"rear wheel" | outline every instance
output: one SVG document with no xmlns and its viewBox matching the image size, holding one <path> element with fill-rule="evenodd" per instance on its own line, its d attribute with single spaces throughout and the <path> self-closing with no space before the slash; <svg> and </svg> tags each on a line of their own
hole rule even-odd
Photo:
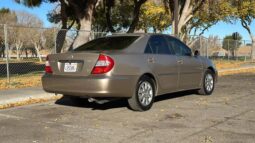
<svg viewBox="0 0 255 143">
<path fill-rule="evenodd" d="M 203 95 L 211 95 L 214 89 L 215 83 L 215 78 L 214 73 L 210 70 L 209 69 L 207 70 L 206 71 L 204 75 L 201 89 L 197 92 L 200 94 Z"/>
<path fill-rule="evenodd" d="M 142 76 L 139 80 L 136 87 L 136 91 L 134 95 L 130 98 L 129 97 L 128 101 L 130 108 L 136 111 L 144 111 L 149 110 L 152 106 L 154 101 L 155 93 L 155 86 L 154 81 L 150 78 L 146 76 Z"/>
</svg>

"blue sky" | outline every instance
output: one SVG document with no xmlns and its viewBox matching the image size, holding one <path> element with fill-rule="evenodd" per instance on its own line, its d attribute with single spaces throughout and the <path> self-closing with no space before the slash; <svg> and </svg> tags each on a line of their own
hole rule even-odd
<svg viewBox="0 0 255 143">
<path fill-rule="evenodd" d="M 50 27 L 51 25 L 52 24 L 48 22 L 46 14 L 54 8 L 54 5 L 52 4 L 43 3 L 40 7 L 32 8 L 28 8 L 20 4 L 18 4 L 12 0 L 0 0 L 0 8 L 4 8 L 2 7 L 8 8 L 12 10 L 19 11 L 24 11 L 37 15 L 44 23 L 44 27 Z M 222 38 L 226 35 L 229 35 L 233 33 L 234 32 L 239 32 L 242 36 L 244 40 L 250 40 L 250 38 L 246 30 L 241 26 L 240 22 L 237 22 L 233 24 L 228 24 L 221 22 L 219 22 L 219 23 L 210 28 L 209 30 L 204 33 L 204 36 L 207 37 L 210 35 L 217 35 L 221 38 Z M 253 30 L 255 35 L 255 22 L 253 22 L 251 27 L 254 27 L 251 29 Z"/>
<path fill-rule="evenodd" d="M 14 0 L 0 0 L 0 8 L 9 8 L 10 10 L 19 11 L 25 11 L 29 13 L 31 13 L 38 16 L 44 23 L 44 27 L 50 27 L 52 23 L 48 22 L 47 17 L 47 13 L 53 9 L 54 7 L 54 5 L 52 4 L 43 3 L 40 7 L 29 8 L 21 4 L 16 3 Z"/>
</svg>

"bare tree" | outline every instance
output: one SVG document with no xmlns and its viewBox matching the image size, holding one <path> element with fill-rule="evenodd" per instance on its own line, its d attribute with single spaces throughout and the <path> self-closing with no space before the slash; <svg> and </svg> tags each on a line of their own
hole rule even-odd
<svg viewBox="0 0 255 143">
<path fill-rule="evenodd" d="M 32 43 L 36 51 L 38 57 L 40 61 L 42 61 L 41 54 L 40 54 L 42 38 L 42 29 L 39 28 L 42 27 L 42 22 L 39 18 L 34 15 L 24 12 L 17 12 L 16 14 L 18 18 L 17 24 L 14 28 L 14 33 L 13 34 L 16 47 L 16 52 L 18 61 L 20 58 L 20 51 L 24 44 Z M 34 27 L 32 28 L 25 28 L 25 26 L 28 27 Z"/>
<path fill-rule="evenodd" d="M 4 8 L 3 8 L 1 9 L 0 10 L 0 25 L 1 23 L 0 28 L 0 57 L 3 57 L 4 59 L 5 55 L 5 51 L 4 38 L 5 38 L 4 35 L 5 37 L 4 32 L 4 25 L 2 24 L 6 24 L 11 25 L 15 24 L 17 20 L 16 15 L 16 14 L 8 9 Z"/>
</svg>

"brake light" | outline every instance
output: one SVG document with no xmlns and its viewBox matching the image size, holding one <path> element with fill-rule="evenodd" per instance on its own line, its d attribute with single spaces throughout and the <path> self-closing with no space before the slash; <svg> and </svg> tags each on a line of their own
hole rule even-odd
<svg viewBox="0 0 255 143">
<path fill-rule="evenodd" d="M 114 61 L 111 57 L 104 55 L 100 54 L 96 63 L 91 73 L 92 74 L 103 74 L 108 72 L 112 69 L 114 65 Z"/>
<path fill-rule="evenodd" d="M 52 69 L 50 65 L 48 55 L 46 58 L 45 69 L 45 73 L 51 74 L 52 73 L 53 73 Z"/>
</svg>

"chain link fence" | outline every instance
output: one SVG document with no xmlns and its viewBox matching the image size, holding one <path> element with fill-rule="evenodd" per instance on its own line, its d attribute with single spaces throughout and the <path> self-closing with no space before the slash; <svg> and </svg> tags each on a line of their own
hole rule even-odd
<svg viewBox="0 0 255 143">
<path fill-rule="evenodd" d="M 44 65 L 47 55 L 50 54 L 60 52 L 65 52 L 69 50 L 77 35 L 78 34 L 87 35 L 84 37 L 89 37 L 88 40 L 93 40 L 93 39 L 109 35 L 112 33 L 100 32 L 83 31 L 69 30 L 62 30 L 55 28 L 43 28 L 27 27 L 19 26 L 1 25 L 0 23 L 0 90 L 12 87 L 17 88 L 22 87 L 39 86 L 41 83 L 41 76 L 44 72 Z M 183 40 L 193 51 L 198 50 L 200 51 L 200 55 L 216 60 L 220 59 L 221 60 L 248 61 L 251 59 L 251 48 L 252 46 L 251 41 L 245 41 L 223 40 L 216 37 L 211 37 L 207 38 L 202 36 L 190 36 Z"/>
<path fill-rule="evenodd" d="M 41 77 L 44 72 L 44 66 L 46 58 L 48 54 L 53 54 L 59 52 L 65 52 L 68 51 L 75 39 L 78 33 L 76 30 L 62 30 L 55 28 L 43 28 L 29 27 L 19 26 L 1 25 L 0 23 L 0 89 L 28 87 L 35 86 L 40 86 L 41 82 Z M 105 36 L 109 33 L 101 32 L 79 31 L 79 34 L 89 35 L 89 40 Z M 61 49 L 60 51 L 57 49 Z"/>
<path fill-rule="evenodd" d="M 210 58 L 208 59 L 217 60 L 226 60 L 231 61 L 229 60 L 244 61 L 251 61 L 252 42 L 248 40 L 236 40 L 228 39 L 222 40 L 224 39 L 219 39 L 216 35 L 216 37 L 211 36 L 208 38 L 201 36 L 191 36 L 186 44 L 190 46 L 193 51 L 197 50 L 200 51 L 200 55 L 203 56 Z"/>
</svg>

